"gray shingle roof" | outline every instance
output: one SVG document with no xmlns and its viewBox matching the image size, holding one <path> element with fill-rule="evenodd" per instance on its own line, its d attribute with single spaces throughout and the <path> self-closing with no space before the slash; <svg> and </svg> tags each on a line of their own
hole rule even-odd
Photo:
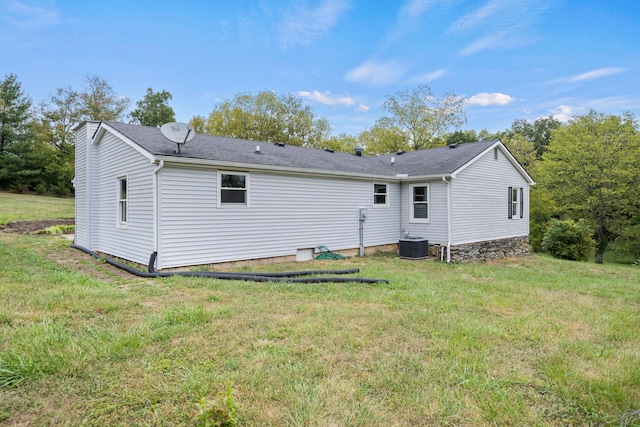
<svg viewBox="0 0 640 427">
<path fill-rule="evenodd" d="M 379 156 L 383 161 L 390 163 L 393 156 L 395 160 L 395 164 L 394 169 L 401 173 L 411 176 L 447 175 L 452 173 L 479 155 L 499 140 L 487 140 L 478 142 L 459 144 L 451 146 L 440 147 L 400 154 Z"/>
<path fill-rule="evenodd" d="M 340 173 L 386 177 L 404 174 L 411 176 L 442 175 L 450 174 L 474 158 L 496 142 L 496 140 L 462 144 L 455 148 L 443 147 L 401 154 L 378 156 L 357 156 L 351 153 L 337 152 L 329 152 L 317 149 L 287 145 L 283 147 L 272 143 L 230 138 L 201 134 L 196 134 L 192 140 L 182 146 L 180 155 L 176 151 L 176 144 L 165 138 L 158 128 L 112 122 L 105 123 L 132 141 L 154 156 L 160 156 L 248 164 L 334 173 Z M 259 144 L 261 155 L 254 152 Z M 395 162 L 391 165 L 391 157 L 395 157 Z"/>
</svg>

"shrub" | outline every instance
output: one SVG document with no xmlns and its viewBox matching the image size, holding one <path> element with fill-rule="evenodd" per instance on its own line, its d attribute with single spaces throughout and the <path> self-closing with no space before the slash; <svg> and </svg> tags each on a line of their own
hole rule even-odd
<svg viewBox="0 0 640 427">
<path fill-rule="evenodd" d="M 47 193 L 47 188 L 45 184 L 44 183 L 40 183 L 36 185 L 35 190 L 36 194 L 41 195 L 46 195 Z"/>
<path fill-rule="evenodd" d="M 556 204 L 543 189 L 538 188 L 532 190 L 530 194 L 530 224 L 529 243 L 533 252 L 542 252 L 542 241 L 549 222 L 553 218 L 559 214 Z"/>
<path fill-rule="evenodd" d="M 576 221 L 570 219 L 566 220 L 551 219 L 542 241 L 542 249 L 557 258 L 569 260 L 583 261 L 588 259 L 594 249 L 595 243 L 592 237 L 593 231 L 583 219 Z"/>
<path fill-rule="evenodd" d="M 620 235 L 616 239 L 613 246 L 614 250 L 621 253 L 633 255 L 635 258 L 637 264 L 640 259 L 640 223 L 635 225 L 629 226 L 621 230 Z"/>
</svg>

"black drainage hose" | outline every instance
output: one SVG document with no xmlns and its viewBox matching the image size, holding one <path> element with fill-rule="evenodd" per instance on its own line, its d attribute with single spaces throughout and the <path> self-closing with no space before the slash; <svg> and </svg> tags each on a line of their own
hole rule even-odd
<svg viewBox="0 0 640 427">
<path fill-rule="evenodd" d="M 178 276 L 187 277 L 201 277 L 218 279 L 223 280 L 235 280 L 259 282 L 313 283 L 345 283 L 349 282 L 362 283 L 390 283 L 387 279 L 356 278 L 350 277 L 324 277 L 302 278 L 298 276 L 317 274 L 348 274 L 359 271 L 358 269 L 352 270 L 327 270 L 281 273 L 230 273 L 208 272 L 156 272 L 151 265 L 155 263 L 155 253 L 151 256 L 149 267 L 152 271 L 148 272 L 141 271 L 109 258 L 101 256 L 90 250 L 72 243 L 71 247 L 77 249 L 90 255 L 97 259 L 103 259 L 109 264 L 139 277 L 150 278 Z"/>
<path fill-rule="evenodd" d="M 361 271 L 357 268 L 352 269 L 334 270 L 315 270 L 299 271 L 287 272 L 265 273 L 225 273 L 225 274 L 242 276 L 249 275 L 256 275 L 264 277 L 298 277 L 305 276 L 329 274 L 342 275 L 355 274 Z M 156 272 L 154 267 L 157 256 L 157 252 L 153 252 L 150 257 L 148 265 L 148 270 L 151 274 Z"/>
</svg>

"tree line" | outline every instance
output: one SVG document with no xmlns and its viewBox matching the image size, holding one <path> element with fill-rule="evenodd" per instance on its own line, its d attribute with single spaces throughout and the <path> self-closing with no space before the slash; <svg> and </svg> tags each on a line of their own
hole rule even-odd
<svg viewBox="0 0 640 427">
<path fill-rule="evenodd" d="M 334 136 L 326 118 L 316 116 L 312 108 L 296 95 L 278 95 L 270 91 L 237 94 L 216 104 L 208 116 L 195 116 L 190 121 L 196 132 L 231 137 L 352 152 L 357 145 L 370 155 L 416 150 L 488 139 L 500 139 L 537 182 L 531 192 L 530 214 L 531 226 L 530 242 L 535 251 L 544 250 L 544 237 L 552 221 L 583 221 L 593 239 L 597 262 L 602 262 L 602 257 L 611 242 L 620 251 L 640 258 L 640 135 L 637 121 L 632 114 L 608 115 L 593 111 L 563 123 L 550 116 L 532 121 L 516 119 L 509 128 L 497 133 L 460 129 L 466 122 L 463 99 L 451 92 L 438 97 L 426 84 L 387 96 L 382 106 L 383 115 L 369 128 L 356 135 L 341 134 Z M 86 75 L 82 88 L 63 87 L 35 107 L 15 75 L 8 73 L 0 83 L 0 189 L 63 196 L 73 194 L 74 158 L 73 127 L 86 120 L 127 121 L 148 126 L 157 126 L 175 120 L 175 113 L 169 103 L 172 98 L 170 91 L 149 89 L 130 112 L 130 99 L 119 96 L 105 79 L 95 75 Z"/>
</svg>

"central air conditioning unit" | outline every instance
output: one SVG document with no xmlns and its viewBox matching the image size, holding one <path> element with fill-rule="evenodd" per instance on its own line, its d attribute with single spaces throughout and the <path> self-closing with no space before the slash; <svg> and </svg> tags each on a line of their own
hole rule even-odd
<svg viewBox="0 0 640 427">
<path fill-rule="evenodd" d="M 420 237 L 408 237 L 399 240 L 399 257 L 405 259 L 424 259 L 428 258 L 428 248 L 429 244 L 427 239 Z"/>
</svg>

